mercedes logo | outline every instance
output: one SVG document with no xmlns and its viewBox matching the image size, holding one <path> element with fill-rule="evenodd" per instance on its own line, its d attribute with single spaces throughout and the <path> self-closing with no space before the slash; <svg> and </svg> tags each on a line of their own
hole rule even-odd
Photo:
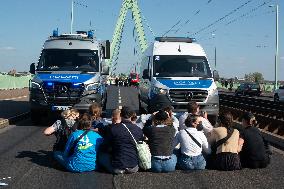
<svg viewBox="0 0 284 189">
<path fill-rule="evenodd" d="M 59 93 L 64 94 L 62 93 L 67 93 L 68 91 L 68 87 L 66 86 L 60 86 L 59 89 Z"/>
<path fill-rule="evenodd" d="M 191 92 L 187 92 L 185 95 L 185 99 L 189 101 L 190 100 L 193 98 L 193 93 Z"/>
</svg>

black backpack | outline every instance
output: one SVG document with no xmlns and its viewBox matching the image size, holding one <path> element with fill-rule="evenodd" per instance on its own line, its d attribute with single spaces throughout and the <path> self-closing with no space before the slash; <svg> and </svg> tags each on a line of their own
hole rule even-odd
<svg viewBox="0 0 284 189">
<path fill-rule="evenodd" d="M 53 147 L 53 151 L 63 151 L 65 150 L 65 146 L 67 142 L 68 138 L 75 129 L 76 122 L 73 127 L 69 127 L 68 126 L 65 119 L 61 119 L 60 121 L 61 121 L 62 128 L 60 129 L 56 132 L 55 131 L 56 141 Z"/>
</svg>

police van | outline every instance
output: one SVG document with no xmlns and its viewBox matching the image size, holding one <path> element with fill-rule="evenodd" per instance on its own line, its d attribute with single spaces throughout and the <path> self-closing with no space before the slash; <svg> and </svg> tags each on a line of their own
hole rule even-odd
<svg viewBox="0 0 284 189">
<path fill-rule="evenodd" d="M 73 107 L 79 110 L 87 110 L 90 105 L 95 101 L 104 105 L 106 101 L 106 92 L 105 85 L 102 78 L 103 75 L 108 75 L 108 67 L 104 64 L 104 60 L 110 58 L 110 46 L 109 41 L 98 41 L 94 36 L 92 31 L 84 32 L 85 31 L 80 31 L 75 34 L 66 34 L 58 35 L 58 30 L 55 30 L 52 35 L 45 41 L 37 64 L 33 63 L 30 66 L 30 71 L 34 76 L 29 85 L 30 93 L 31 118 L 34 123 L 38 123 L 41 116 L 49 112 L 53 112 L 65 110 Z"/>
<path fill-rule="evenodd" d="M 140 69 L 140 73 L 142 73 L 142 78 L 139 93 L 140 105 L 144 105 L 155 104 L 155 97 L 158 95 L 163 95 L 167 97 L 166 99 L 169 101 L 177 112 L 184 112 L 189 101 L 196 101 L 200 106 L 201 110 L 208 112 L 208 117 L 214 122 L 219 112 L 219 99 L 217 87 L 213 79 L 218 79 L 218 72 L 214 70 L 212 73 L 209 63 L 204 50 L 196 41 L 194 38 L 172 37 L 157 37 L 154 42 L 146 50 L 143 55 Z"/>
</svg>

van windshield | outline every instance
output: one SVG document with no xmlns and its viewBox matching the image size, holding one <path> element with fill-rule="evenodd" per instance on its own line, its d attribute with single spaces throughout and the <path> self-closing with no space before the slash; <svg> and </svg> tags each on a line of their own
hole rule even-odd
<svg viewBox="0 0 284 189">
<path fill-rule="evenodd" d="M 94 72 L 98 72 L 99 70 L 99 62 L 98 51 L 91 50 L 85 49 L 44 49 L 41 55 L 37 69 L 40 71 L 79 71 Z"/>
<path fill-rule="evenodd" d="M 185 55 L 155 55 L 153 60 L 154 64 L 153 65 L 154 77 L 208 77 L 212 78 L 212 74 L 207 60 L 206 57 L 201 57 Z"/>
</svg>

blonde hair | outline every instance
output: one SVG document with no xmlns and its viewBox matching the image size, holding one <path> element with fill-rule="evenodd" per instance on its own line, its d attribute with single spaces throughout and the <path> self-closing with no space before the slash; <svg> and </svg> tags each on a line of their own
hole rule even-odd
<svg viewBox="0 0 284 189">
<path fill-rule="evenodd" d="M 70 109 L 71 116 L 78 117 L 79 117 L 80 114 L 78 110 L 76 109 L 72 109 L 74 108 Z"/>
<path fill-rule="evenodd" d="M 121 120 L 121 116 L 120 115 L 121 111 L 119 109 L 115 109 L 114 111 L 113 109 L 112 116 L 112 123 L 116 123 L 120 121 Z"/>
<path fill-rule="evenodd" d="M 102 112 L 102 110 L 101 106 L 97 103 L 96 102 L 92 104 L 89 108 L 89 113 L 92 117 L 94 120 L 98 120 L 101 116 Z"/>
<path fill-rule="evenodd" d="M 119 117 L 117 116 L 121 117 L 120 116 L 121 111 L 118 109 L 114 109 L 116 110 L 113 110 L 112 115 L 112 117 Z"/>
<path fill-rule="evenodd" d="M 67 109 L 69 110 L 63 110 L 65 111 L 61 112 L 61 117 L 65 119 L 69 117 L 71 114 L 71 110 Z"/>
</svg>

